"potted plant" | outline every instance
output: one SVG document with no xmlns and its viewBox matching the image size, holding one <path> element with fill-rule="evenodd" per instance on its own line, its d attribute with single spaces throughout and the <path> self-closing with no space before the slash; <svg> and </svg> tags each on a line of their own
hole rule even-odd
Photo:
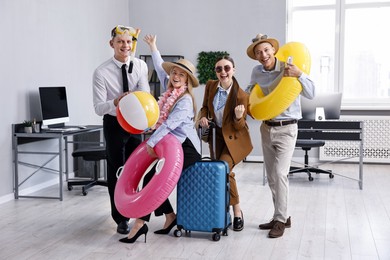
<svg viewBox="0 0 390 260">
<path fill-rule="evenodd" d="M 33 122 L 28 120 L 25 120 L 22 124 L 24 127 L 24 132 L 27 133 L 32 133 L 32 126 Z"/>
<path fill-rule="evenodd" d="M 217 59 L 229 55 L 229 53 L 225 51 L 213 51 L 205 52 L 203 51 L 198 54 L 197 65 L 197 70 L 199 75 L 198 79 L 200 84 L 205 84 L 208 80 L 212 79 L 215 80 L 217 79 L 216 75 L 214 71 L 214 67 Z"/>
</svg>

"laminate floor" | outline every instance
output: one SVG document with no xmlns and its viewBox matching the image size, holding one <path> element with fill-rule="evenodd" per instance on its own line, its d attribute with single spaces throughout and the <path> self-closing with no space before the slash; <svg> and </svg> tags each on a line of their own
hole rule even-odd
<svg viewBox="0 0 390 260">
<path fill-rule="evenodd" d="M 216 242 L 211 240 L 211 233 L 192 232 L 190 236 L 175 237 L 172 232 L 168 235 L 155 235 L 153 231 L 162 228 L 165 218 L 153 216 L 148 224 L 150 230 L 145 244 L 142 236 L 133 244 L 124 244 L 117 241 L 124 236 L 116 233 L 116 225 L 111 219 L 108 193 L 105 187 L 93 187 L 86 196 L 82 196 L 80 188 L 76 187 L 71 191 L 64 190 L 64 200 L 36 199 L 21 199 L 7 202 L 0 205 L 0 259 L 40 259 L 213 259 L 371 259 L 390 259 L 390 165 L 380 165 L 370 164 L 364 165 L 364 188 L 360 190 L 357 181 L 337 175 L 332 179 L 322 174 L 314 174 L 314 181 L 310 182 L 304 173 L 297 173 L 289 177 L 290 183 L 290 199 L 289 208 L 292 219 L 292 227 L 286 230 L 283 237 L 275 239 L 267 238 L 267 231 L 257 229 L 258 225 L 269 220 L 272 215 L 273 207 L 269 187 L 262 184 L 263 165 L 258 163 L 241 163 L 235 170 L 246 227 L 240 232 L 229 231 L 227 236 L 222 236 L 220 241 Z M 328 166 L 333 170 L 355 179 L 358 175 L 357 164 L 338 164 Z M 56 186 L 44 190 L 45 194 L 57 194 Z M 169 197 L 175 205 L 175 192 Z"/>
</svg>

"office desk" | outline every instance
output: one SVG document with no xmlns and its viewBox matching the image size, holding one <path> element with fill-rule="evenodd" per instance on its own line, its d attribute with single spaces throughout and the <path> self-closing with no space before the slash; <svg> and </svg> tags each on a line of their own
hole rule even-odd
<svg viewBox="0 0 390 260">
<path fill-rule="evenodd" d="M 331 120 L 319 121 L 300 120 L 298 123 L 298 139 L 306 139 L 321 140 L 350 141 L 354 141 L 359 142 L 359 175 L 358 179 L 351 178 L 347 176 L 336 174 L 336 175 L 352 179 L 358 181 L 359 187 L 361 189 L 363 189 L 363 122 L 361 121 Z M 343 161 L 351 158 L 343 158 Z M 336 162 L 342 160 L 331 161 Z"/>
<path fill-rule="evenodd" d="M 359 175 L 358 179 L 348 177 L 348 176 L 332 173 L 335 175 L 341 176 L 347 178 L 358 181 L 359 187 L 361 189 L 363 189 L 363 121 L 354 121 L 332 120 L 320 121 L 302 120 L 298 120 L 298 139 L 313 140 L 323 140 L 328 141 L 332 140 L 339 141 L 354 141 L 359 142 Z M 263 169 L 263 186 L 266 182 L 265 166 Z M 331 161 L 330 163 L 349 159 L 351 158 L 345 158 L 335 161 Z"/>
<path fill-rule="evenodd" d="M 53 133 L 54 132 L 25 133 L 20 131 L 22 128 L 20 124 L 12 124 L 12 142 L 14 169 L 14 193 L 15 199 L 22 198 L 42 198 L 63 200 L 63 174 L 66 173 L 66 180 L 68 180 L 69 169 L 68 160 L 68 145 L 74 142 L 68 139 L 71 137 L 98 131 L 102 131 L 103 127 L 100 125 L 88 125 L 85 129 L 81 129 L 73 131 L 69 131 Z M 59 193 L 58 197 L 46 196 L 19 195 L 19 187 L 40 170 L 46 170 L 56 172 L 59 176 Z M 35 142 L 46 140 L 50 139 L 57 139 L 58 143 L 58 151 L 50 152 L 45 152 L 36 148 L 36 150 L 29 151 L 19 150 L 19 145 Z M 18 156 L 21 154 L 37 154 L 50 156 L 49 159 L 40 165 L 37 165 L 20 161 Z M 35 171 L 22 180 L 20 180 L 19 171 L 19 165 L 23 165 L 28 167 L 35 168 Z M 46 165 L 57 157 L 59 158 L 58 170 L 56 170 L 46 167 Z M 64 162 L 65 164 L 65 172 L 64 169 Z"/>
</svg>

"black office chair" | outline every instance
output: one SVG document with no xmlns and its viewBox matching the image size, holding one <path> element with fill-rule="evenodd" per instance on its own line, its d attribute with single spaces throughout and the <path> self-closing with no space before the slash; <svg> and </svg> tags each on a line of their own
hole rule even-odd
<svg viewBox="0 0 390 260">
<path fill-rule="evenodd" d="M 89 147 L 85 147 L 74 150 L 72 154 L 73 157 L 82 157 L 86 161 L 94 161 L 94 171 L 92 179 L 88 180 L 69 180 L 67 185 L 70 192 L 73 188 L 73 186 L 79 185 L 83 185 L 82 189 L 82 193 L 85 197 L 88 193 L 88 189 L 96 185 L 105 186 L 107 187 L 107 180 L 99 180 L 98 164 L 99 164 L 101 160 L 106 160 L 106 148 L 103 146 L 91 146 Z"/>
<path fill-rule="evenodd" d="M 309 164 L 309 158 L 308 153 L 311 149 L 312 148 L 317 147 L 321 147 L 325 145 L 325 141 L 321 140 L 310 140 L 298 139 L 296 142 L 296 147 L 298 147 L 305 151 L 304 162 L 304 163 L 303 167 L 299 167 L 291 166 L 290 169 L 289 174 L 291 174 L 299 172 L 306 172 L 308 176 L 309 181 L 313 181 L 313 177 L 311 175 L 312 172 L 329 174 L 329 177 L 332 178 L 334 177 L 331 170 L 324 170 L 317 167 L 311 166 Z"/>
</svg>

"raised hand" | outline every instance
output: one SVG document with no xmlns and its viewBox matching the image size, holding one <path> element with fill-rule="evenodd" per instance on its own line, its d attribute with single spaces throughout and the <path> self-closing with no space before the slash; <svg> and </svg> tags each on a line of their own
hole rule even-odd
<svg viewBox="0 0 390 260">
<path fill-rule="evenodd" d="M 156 43 L 157 37 L 156 35 L 147 34 L 144 38 L 143 40 L 149 45 L 151 51 L 154 52 L 152 51 L 157 51 L 157 47 Z"/>
<path fill-rule="evenodd" d="M 236 119 L 241 119 L 245 111 L 245 109 L 244 105 L 237 105 L 234 110 Z"/>
</svg>

